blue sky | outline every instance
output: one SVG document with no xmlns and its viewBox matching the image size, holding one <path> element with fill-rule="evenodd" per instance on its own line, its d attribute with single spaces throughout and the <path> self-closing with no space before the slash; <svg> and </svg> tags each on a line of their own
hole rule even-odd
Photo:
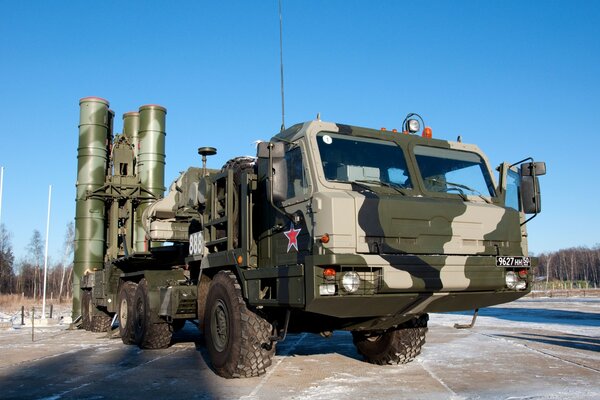
<svg viewBox="0 0 600 400">
<path fill-rule="evenodd" d="M 433 129 L 434 137 L 453 140 L 460 134 L 465 142 L 479 144 L 494 165 L 531 156 L 547 162 L 549 175 L 542 177 L 543 213 L 529 224 L 530 249 L 536 253 L 574 246 L 600 244 L 598 200 L 600 189 L 596 175 L 600 142 L 600 1 L 297 1 L 283 0 L 286 125 L 313 119 L 319 111 L 323 120 L 373 127 L 399 128 L 407 112 L 418 112 Z M 210 166 L 219 167 L 230 157 L 254 153 L 253 141 L 270 138 L 281 126 L 279 75 L 279 25 L 277 0 L 260 1 L 94 2 L 3 1 L 0 5 L 0 165 L 5 168 L 1 221 L 12 235 L 13 249 L 18 258 L 26 257 L 26 248 L 34 229 L 45 233 L 48 185 L 53 186 L 49 256 L 58 261 L 67 223 L 74 218 L 78 111 L 78 99 L 91 95 L 107 98 L 116 114 L 115 132 L 122 130 L 121 114 L 152 102 L 167 107 L 167 161 L 165 186 L 189 165 L 199 165 L 198 146 L 217 146 L 220 154 L 210 159 Z"/>
</svg>

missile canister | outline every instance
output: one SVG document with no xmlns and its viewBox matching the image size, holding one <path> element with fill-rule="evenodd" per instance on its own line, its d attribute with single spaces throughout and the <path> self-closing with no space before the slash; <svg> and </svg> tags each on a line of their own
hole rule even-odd
<svg viewBox="0 0 600 400">
<path fill-rule="evenodd" d="M 139 108 L 139 134 L 138 132 L 139 149 L 137 155 L 136 173 L 143 188 L 149 192 L 157 199 L 163 198 L 164 192 L 165 144 L 165 124 L 166 110 L 164 107 L 156 105 L 146 105 Z M 135 227 L 135 252 L 141 252 L 147 250 L 145 247 L 145 237 L 146 233 L 143 227 L 142 220 L 143 211 L 155 200 L 144 200 L 138 206 L 136 210 Z"/>
<path fill-rule="evenodd" d="M 80 100 L 80 113 L 78 159 L 78 170 L 76 188 L 75 245 L 74 252 L 73 285 L 73 319 L 81 314 L 80 293 L 80 280 L 87 270 L 103 268 L 105 239 L 105 205 L 102 199 L 88 198 L 88 193 L 103 187 L 108 166 L 108 152 L 111 118 L 108 101 L 97 97 L 87 97 Z"/>
<path fill-rule="evenodd" d="M 128 112 L 123 114 L 123 134 L 127 137 L 128 141 L 132 144 L 133 148 L 134 159 L 136 159 L 138 154 L 139 146 L 139 140 L 138 136 L 139 128 L 139 112 Z"/>
</svg>

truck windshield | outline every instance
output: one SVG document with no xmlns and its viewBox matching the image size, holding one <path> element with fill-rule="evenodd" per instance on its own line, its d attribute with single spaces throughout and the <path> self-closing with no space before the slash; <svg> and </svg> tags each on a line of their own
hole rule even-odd
<svg viewBox="0 0 600 400">
<path fill-rule="evenodd" d="M 326 132 L 322 132 L 317 135 L 317 141 L 325 177 L 328 181 L 347 182 L 365 182 L 400 188 L 413 188 L 409 175 L 404 154 L 401 148 L 392 142 L 373 139 L 349 136 Z"/>
<path fill-rule="evenodd" d="M 479 155 L 472 152 L 433 147 L 415 146 L 414 153 L 426 190 L 436 192 L 455 193 L 461 195 L 495 196 L 495 190 L 485 163 Z"/>
</svg>

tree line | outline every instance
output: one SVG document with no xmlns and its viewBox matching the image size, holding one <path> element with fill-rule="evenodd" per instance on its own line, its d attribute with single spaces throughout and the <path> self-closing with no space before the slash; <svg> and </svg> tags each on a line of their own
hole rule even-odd
<svg viewBox="0 0 600 400">
<path fill-rule="evenodd" d="M 45 243 L 39 231 L 35 229 L 27 248 L 27 256 L 19 260 L 15 260 L 9 233 L 3 224 L 0 224 L 0 294 L 19 294 L 36 300 L 42 298 L 43 294 L 44 266 L 44 255 Z M 72 298 L 71 284 L 73 265 L 74 233 L 74 225 L 71 221 L 67 226 L 63 246 L 63 255 L 59 261 L 48 262 L 47 275 L 46 298 L 61 301 Z"/>
<path fill-rule="evenodd" d="M 537 280 L 537 287 L 541 287 L 545 284 L 546 288 L 551 289 L 564 288 L 562 289 L 585 288 L 600 288 L 600 243 L 592 247 L 576 247 L 564 249 L 553 252 L 542 253 L 538 255 L 539 259 L 539 265 L 534 272 Z"/>
</svg>

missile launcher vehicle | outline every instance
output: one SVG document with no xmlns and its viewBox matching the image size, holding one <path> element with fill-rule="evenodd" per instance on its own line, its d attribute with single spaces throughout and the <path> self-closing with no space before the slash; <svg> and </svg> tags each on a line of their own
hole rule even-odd
<svg viewBox="0 0 600 400">
<path fill-rule="evenodd" d="M 105 99 L 91 97 L 80 100 L 73 313 L 85 330 L 108 331 L 116 318 L 123 343 L 150 349 L 169 347 L 172 335 L 189 320 L 195 322 L 203 333 L 213 369 L 225 378 L 263 375 L 270 364 L 278 342 L 291 332 L 313 332 L 328 336 L 338 329 L 352 332 L 354 344 L 366 361 L 379 364 L 405 363 L 415 359 L 424 344 L 429 313 L 477 309 L 518 299 L 531 291 L 533 258 L 528 257 L 526 222 L 542 210 L 538 176 L 545 174 L 545 164 L 529 158 L 516 163 L 501 163 L 496 179 L 485 155 L 474 145 L 435 139 L 417 114 L 407 116 L 401 132 L 371 129 L 316 120 L 295 125 L 258 144 L 256 157 L 234 157 L 219 169 L 207 169 L 207 158 L 218 150 L 201 146 L 202 167 L 191 167 L 174 180 L 165 195 L 164 181 L 166 108 L 150 104 L 123 115 L 123 134 L 112 135 L 114 115 Z"/>
</svg>

